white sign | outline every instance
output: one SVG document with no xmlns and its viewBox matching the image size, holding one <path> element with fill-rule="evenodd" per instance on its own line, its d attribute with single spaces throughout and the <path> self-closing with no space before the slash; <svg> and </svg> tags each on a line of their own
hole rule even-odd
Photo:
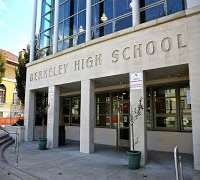
<svg viewBox="0 0 200 180">
<path fill-rule="evenodd" d="M 129 74 L 130 84 L 130 89 L 135 90 L 144 88 L 143 87 L 143 74 L 141 73 L 131 73 Z"/>
<path fill-rule="evenodd" d="M 187 104 L 191 104 L 191 94 L 190 90 L 187 90 Z"/>
</svg>

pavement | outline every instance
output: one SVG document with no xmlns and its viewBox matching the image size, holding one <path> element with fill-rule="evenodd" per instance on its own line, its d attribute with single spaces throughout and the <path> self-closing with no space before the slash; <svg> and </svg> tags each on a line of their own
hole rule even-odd
<svg viewBox="0 0 200 180">
<path fill-rule="evenodd" d="M 95 145 L 95 153 L 91 154 L 79 153 L 79 145 L 75 143 L 68 143 L 66 146 L 59 148 L 47 150 L 38 150 L 37 142 L 32 142 L 30 143 L 23 143 L 20 147 L 19 162 L 17 166 L 16 161 L 16 155 L 14 147 L 10 147 L 7 151 L 5 155 L 10 164 L 16 167 L 17 171 L 12 168 L 9 171 L 9 167 L 0 168 L 0 180 L 30 180 L 28 179 L 43 180 L 175 180 L 175 174 L 173 158 L 173 154 L 169 153 L 150 151 L 148 154 L 148 163 L 145 167 L 138 170 L 129 170 L 127 164 L 127 156 L 125 150 L 117 151 L 112 147 L 100 145 Z M 184 154 L 182 155 L 183 163 L 184 180 L 200 180 L 200 172 L 194 171 L 192 165 L 193 163 L 192 156 Z"/>
</svg>

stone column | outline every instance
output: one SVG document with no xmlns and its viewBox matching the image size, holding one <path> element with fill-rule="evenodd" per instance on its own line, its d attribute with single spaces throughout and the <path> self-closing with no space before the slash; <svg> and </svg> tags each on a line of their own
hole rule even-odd
<svg viewBox="0 0 200 180">
<path fill-rule="evenodd" d="M 30 51 L 30 60 L 28 61 L 32 62 L 34 60 L 35 48 L 35 41 L 36 29 L 37 13 L 37 8 L 38 0 L 34 0 L 33 3 L 33 11 L 32 26 L 31 40 Z"/>
<path fill-rule="evenodd" d="M 188 8 L 186 9 L 192 8 L 196 6 L 199 6 L 200 5 L 200 1 L 198 0 L 187 0 L 185 1 L 187 6 L 186 8 Z"/>
<path fill-rule="evenodd" d="M 35 95 L 34 91 L 30 90 L 27 87 L 26 89 L 25 96 L 25 100 L 24 117 L 25 134 L 25 141 L 33 141 L 34 132 L 35 116 Z"/>
<path fill-rule="evenodd" d="M 86 0 L 86 42 L 90 40 L 91 40 L 91 0 Z"/>
<path fill-rule="evenodd" d="M 140 5 L 139 0 L 132 0 L 131 4 L 132 10 L 132 26 L 135 27 L 136 25 L 140 24 Z"/>
<path fill-rule="evenodd" d="M 50 148 L 58 147 L 59 125 L 59 119 L 60 101 L 60 96 L 59 98 L 60 92 L 59 87 L 55 86 L 50 86 L 48 89 L 48 107 L 47 124 L 47 147 Z"/>
<path fill-rule="evenodd" d="M 199 92 L 200 86 L 200 74 L 199 67 L 200 65 L 198 55 L 196 58 L 196 63 L 194 59 L 193 58 L 193 63 L 189 66 L 190 76 L 190 81 L 191 99 L 192 117 L 192 126 L 193 144 L 193 149 L 194 163 L 194 167 L 196 170 L 200 170 L 200 114 L 200 90 Z M 197 45 L 196 47 L 198 47 Z"/>
<path fill-rule="evenodd" d="M 142 155 L 141 156 L 141 166 L 144 166 L 146 161 L 146 129 L 144 111 L 144 98 L 145 96 L 144 91 L 145 93 L 143 82 L 143 73 L 140 72 L 140 73 L 136 73 L 137 75 L 140 74 L 138 75 L 142 78 L 131 78 L 131 75 L 134 73 L 130 73 L 130 113 L 132 113 L 134 112 L 134 108 L 137 108 L 140 104 L 139 102 L 141 98 L 141 103 L 143 107 L 142 111 L 141 109 L 141 114 L 137 120 L 135 122 L 133 128 L 134 143 L 134 150 L 141 151 Z M 131 131 L 130 132 L 131 134 Z M 130 143 L 131 145 L 131 142 Z"/>
<path fill-rule="evenodd" d="M 95 113 L 95 101 L 94 82 L 91 80 L 84 80 L 82 81 L 81 82 L 81 110 L 80 129 L 80 152 L 86 153 L 90 153 L 94 152 L 94 131 Z"/>
<path fill-rule="evenodd" d="M 53 53 L 54 55 L 57 51 L 58 41 L 58 28 L 59 14 L 59 0 L 55 0 L 54 8 L 55 6 L 54 11 L 54 30 L 53 35 L 54 33 L 53 38 Z"/>
</svg>

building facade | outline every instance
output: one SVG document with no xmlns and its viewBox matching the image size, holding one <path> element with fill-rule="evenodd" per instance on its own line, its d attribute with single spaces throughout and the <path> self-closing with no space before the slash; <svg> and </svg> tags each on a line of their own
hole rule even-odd
<svg viewBox="0 0 200 180">
<path fill-rule="evenodd" d="M 7 51 L 3 50 L 0 49 L 0 53 L 4 56 L 6 61 L 5 62 L 4 69 L 5 67 L 5 72 L 0 85 L 0 124 L 3 125 L 8 125 L 16 123 L 17 119 L 18 121 L 20 116 L 21 117 L 23 113 L 21 105 L 17 95 L 16 86 L 15 70 L 18 63 L 18 57 L 13 54 Z"/>
<path fill-rule="evenodd" d="M 146 162 L 148 150 L 173 151 L 174 146 L 178 145 L 181 152 L 194 155 L 194 168 L 200 170 L 200 131 L 199 126 L 200 94 L 199 89 L 200 75 L 199 70 L 200 64 L 199 59 L 200 53 L 198 45 L 200 38 L 200 2 L 196 0 L 164 0 L 136 0 L 132 1 L 128 0 L 78 0 L 74 1 L 66 0 L 42 0 L 42 6 L 40 28 L 37 55 L 38 59 L 35 58 L 35 34 L 37 14 L 37 1 L 34 2 L 34 8 L 32 42 L 30 62 L 27 67 L 25 114 L 26 140 L 33 140 L 37 133 L 35 124 L 36 100 L 36 92 L 41 91 L 48 93 L 47 118 L 47 129 L 46 133 L 49 148 L 57 147 L 60 127 L 64 127 L 66 139 L 80 141 L 80 151 L 86 153 L 94 152 L 94 144 L 103 144 L 123 147 L 129 145 L 129 119 L 131 113 L 141 100 L 144 109 L 134 126 L 135 140 L 139 139 L 134 149 L 142 151 L 142 164 Z"/>
</svg>

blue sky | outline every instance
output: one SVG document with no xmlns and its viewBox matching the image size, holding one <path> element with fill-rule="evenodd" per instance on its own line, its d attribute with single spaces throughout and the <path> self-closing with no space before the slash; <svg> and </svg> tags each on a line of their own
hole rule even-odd
<svg viewBox="0 0 200 180">
<path fill-rule="evenodd" d="M 18 53 L 21 49 L 26 48 L 26 43 L 27 45 L 30 41 L 31 37 L 32 19 L 32 15 L 33 7 L 32 9 L 33 4 L 33 0 L 0 0 L 0 49 L 4 49 L 9 51 L 17 55 L 18 55 Z"/>
</svg>

